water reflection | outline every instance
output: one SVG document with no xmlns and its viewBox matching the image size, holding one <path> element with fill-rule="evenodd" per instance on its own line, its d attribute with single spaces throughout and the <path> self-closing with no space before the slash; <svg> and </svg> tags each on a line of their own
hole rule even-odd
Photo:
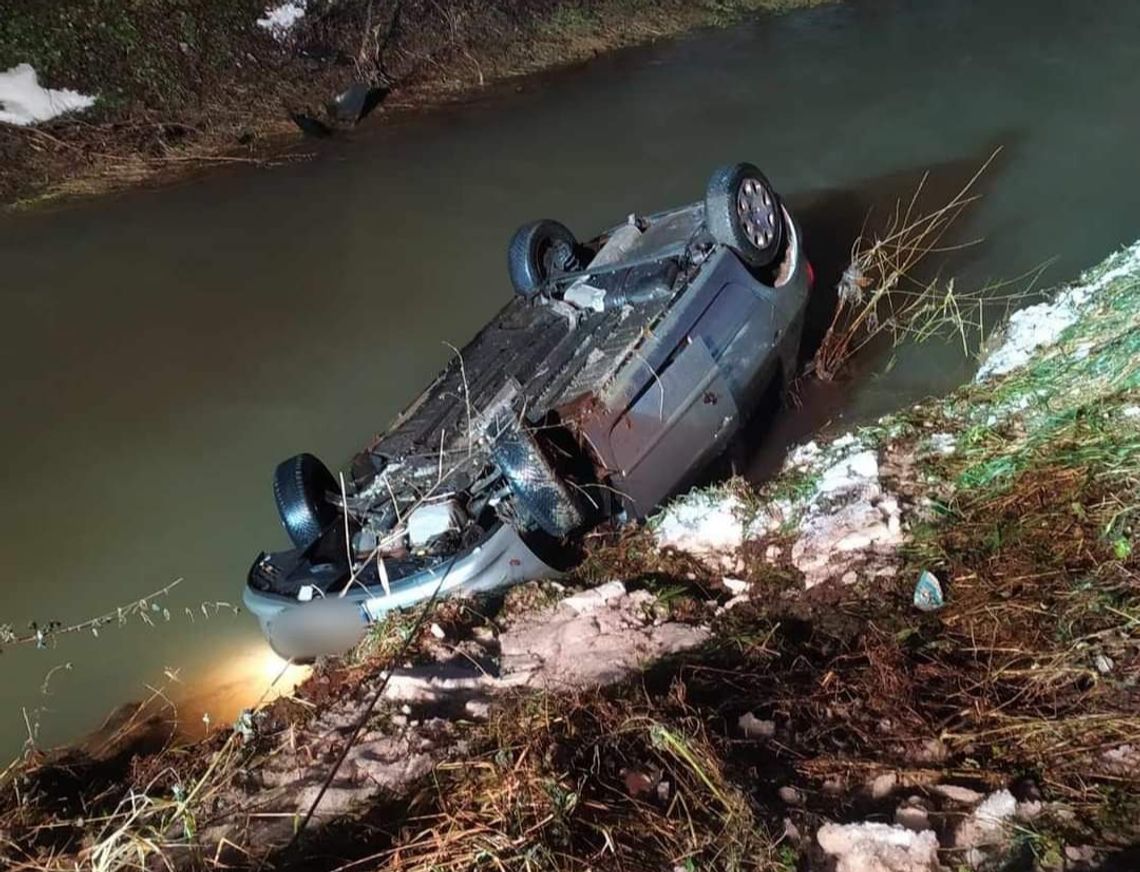
<svg viewBox="0 0 1140 872">
<path fill-rule="evenodd" d="M 180 685 L 170 695 L 178 714 L 179 731 L 186 736 L 200 736 L 212 726 L 234 724 L 243 710 L 288 694 L 311 674 L 311 666 L 293 664 L 283 659 L 262 643 L 254 642 L 241 652 L 214 663 L 202 673 L 192 676 L 186 684 Z"/>
</svg>

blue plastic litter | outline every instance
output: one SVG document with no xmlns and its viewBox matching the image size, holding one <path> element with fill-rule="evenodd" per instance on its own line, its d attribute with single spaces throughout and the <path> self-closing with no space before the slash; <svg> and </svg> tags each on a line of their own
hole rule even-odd
<svg viewBox="0 0 1140 872">
<path fill-rule="evenodd" d="M 916 607 L 926 613 L 940 609 L 944 604 L 943 590 L 939 581 L 930 571 L 924 570 L 920 575 L 914 591 L 913 603 Z"/>
</svg>

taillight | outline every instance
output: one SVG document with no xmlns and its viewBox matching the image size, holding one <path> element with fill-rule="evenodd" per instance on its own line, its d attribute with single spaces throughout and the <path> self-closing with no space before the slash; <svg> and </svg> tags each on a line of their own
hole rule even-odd
<svg viewBox="0 0 1140 872">
<path fill-rule="evenodd" d="M 809 287 L 814 287 L 815 281 L 815 272 L 810 260 L 805 259 L 807 272 L 807 276 Z"/>
</svg>

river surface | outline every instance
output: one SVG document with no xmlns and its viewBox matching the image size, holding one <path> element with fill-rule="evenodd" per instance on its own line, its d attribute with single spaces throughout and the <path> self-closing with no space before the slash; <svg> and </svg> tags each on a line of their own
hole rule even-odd
<svg viewBox="0 0 1140 872">
<path fill-rule="evenodd" d="M 397 412 L 463 342 L 509 297 L 503 254 L 512 229 L 532 217 L 555 216 L 585 236 L 627 215 L 699 199 L 709 170 L 718 163 L 747 159 L 761 165 L 804 223 L 808 248 L 824 282 L 833 276 L 870 208 L 884 210 L 929 170 L 931 190 L 953 190 L 999 146 L 1004 147 L 958 233 L 987 240 L 944 261 L 964 285 L 1014 276 L 1056 257 L 1045 278 L 1060 281 L 1140 234 L 1140 5 L 1129 0 L 1042 3 L 1038 0 L 879 0 L 802 11 L 610 55 L 577 69 L 527 79 L 470 103 L 362 130 L 348 140 L 321 143 L 313 160 L 270 170 L 239 168 L 169 187 L 0 219 L 0 300 L 4 306 L 1 356 L 0 624 L 82 620 L 183 577 L 154 620 L 61 637 L 50 649 L 8 648 L 0 657 L 0 751 L 15 755 L 31 727 L 47 745 L 92 729 L 115 704 L 160 690 L 178 701 L 190 732 L 228 719 L 257 696 L 276 667 L 250 618 L 210 604 L 239 602 L 244 574 L 259 549 L 284 545 L 269 486 L 276 461 L 309 449 L 336 467 Z M 779 446 L 829 421 L 836 427 L 948 389 L 968 377 L 974 364 L 952 345 L 903 349 L 893 368 L 874 360 L 857 379 L 812 391 L 803 410 L 783 414 L 773 438 Z"/>
</svg>

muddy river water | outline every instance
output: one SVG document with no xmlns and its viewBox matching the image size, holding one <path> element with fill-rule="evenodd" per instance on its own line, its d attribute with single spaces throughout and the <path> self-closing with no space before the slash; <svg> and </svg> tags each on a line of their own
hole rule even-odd
<svg viewBox="0 0 1140 872">
<path fill-rule="evenodd" d="M 963 284 L 1013 276 L 1055 257 L 1045 277 L 1060 280 L 1140 234 L 1140 4 L 964 0 L 855 0 L 618 53 L 579 68 L 523 81 L 471 103 L 364 130 L 350 139 L 321 144 L 312 160 L 268 171 L 244 167 L 173 186 L 1 219 L 0 468 L 0 623 L 84 619 L 182 577 L 152 628 L 140 622 L 64 637 L 48 650 L 8 647 L 0 656 L 0 752 L 16 754 L 30 727 L 48 744 L 92 728 L 113 705 L 160 688 L 182 702 L 182 718 L 192 731 L 228 718 L 257 696 L 275 665 L 249 617 L 209 603 L 238 603 L 244 573 L 260 548 L 284 544 L 270 490 L 272 465 L 290 454 L 311 449 L 335 467 L 396 412 L 474 330 L 508 298 L 504 246 L 515 225 L 536 216 L 557 217 L 584 235 L 628 214 L 697 199 L 714 164 L 748 158 L 764 168 L 804 223 L 808 249 L 826 282 L 872 207 L 885 208 L 929 169 L 933 190 L 959 185 L 998 145 L 1004 148 L 982 184 L 985 197 L 958 229 L 986 241 L 945 261 Z M 774 437 L 780 445 L 822 424 L 874 415 L 963 381 L 973 366 L 953 345 L 904 349 L 889 372 L 879 361 L 851 381 L 811 392 L 804 408 L 781 418 Z"/>
</svg>

